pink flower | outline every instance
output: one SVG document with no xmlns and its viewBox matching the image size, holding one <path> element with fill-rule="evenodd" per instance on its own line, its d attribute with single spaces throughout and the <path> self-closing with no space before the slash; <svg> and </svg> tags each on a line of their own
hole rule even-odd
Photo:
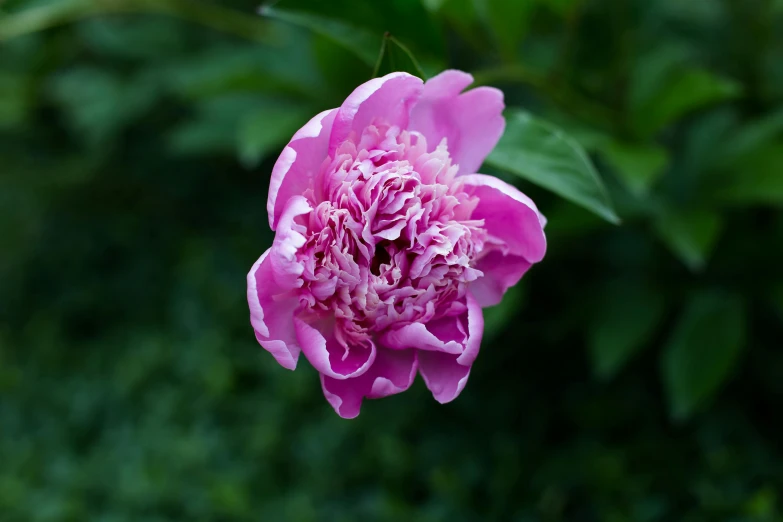
<svg viewBox="0 0 783 522">
<path fill-rule="evenodd" d="M 419 372 L 437 401 L 447 403 L 457 397 L 465 385 L 479 350 L 483 329 L 482 307 L 494 305 L 545 252 L 544 219 L 528 196 L 495 177 L 475 173 L 504 132 L 503 95 L 498 89 L 482 87 L 461 93 L 474 79 L 467 73 L 450 69 L 425 82 L 406 73 L 393 73 L 360 85 L 339 108 L 319 113 L 295 134 L 273 167 L 267 205 L 270 227 L 277 232 L 272 246 L 255 262 L 248 275 L 248 303 L 257 340 L 283 367 L 294 370 L 300 351 L 319 372 L 325 397 L 341 417 L 357 417 L 363 398 L 380 398 L 407 390 Z"/>
</svg>

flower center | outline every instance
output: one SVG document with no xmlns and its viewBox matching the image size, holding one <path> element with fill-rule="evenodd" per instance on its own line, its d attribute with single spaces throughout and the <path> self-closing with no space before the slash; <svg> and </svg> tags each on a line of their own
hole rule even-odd
<svg viewBox="0 0 783 522">
<path fill-rule="evenodd" d="M 460 304 L 468 283 L 483 275 L 473 267 L 486 239 L 482 221 L 469 219 L 478 201 L 465 193 L 450 159 L 445 140 L 429 153 L 423 135 L 377 123 L 365 129 L 361 136 L 352 136 L 338 147 L 333 157 L 326 159 L 307 195 L 314 210 L 301 218 L 306 229 L 305 244 L 297 251 L 297 258 L 303 266 L 301 296 L 312 311 L 333 313 L 344 335 L 364 337 L 393 325 L 398 326 L 464 312 L 464 305 Z"/>
</svg>

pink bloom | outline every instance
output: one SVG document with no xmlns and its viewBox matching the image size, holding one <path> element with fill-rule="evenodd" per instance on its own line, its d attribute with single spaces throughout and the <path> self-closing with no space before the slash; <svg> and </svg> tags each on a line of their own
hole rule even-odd
<svg viewBox="0 0 783 522">
<path fill-rule="evenodd" d="M 273 244 L 252 267 L 247 277 L 251 321 L 258 341 L 283 367 L 294 370 L 300 351 L 319 372 L 325 397 L 341 417 L 357 417 L 363 398 L 380 398 L 407 390 L 419 372 L 437 401 L 447 403 L 463 390 L 480 346 L 483 329 L 482 307 L 494 305 L 545 252 L 544 220 L 532 201 L 517 189 L 494 177 L 475 173 L 504 131 L 502 92 L 484 86 L 462 93 L 473 80 L 467 73 L 450 69 L 426 82 L 405 73 L 393 73 L 360 85 L 339 108 L 319 113 L 294 135 L 273 168 L 267 205 L 270 226 L 277 233 Z"/>
</svg>

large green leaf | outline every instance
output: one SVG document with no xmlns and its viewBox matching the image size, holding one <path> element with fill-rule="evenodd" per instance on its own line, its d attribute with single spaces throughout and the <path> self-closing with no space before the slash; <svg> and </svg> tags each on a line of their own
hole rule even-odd
<svg viewBox="0 0 783 522">
<path fill-rule="evenodd" d="M 672 415 L 679 419 L 687 417 L 708 401 L 730 374 L 745 343 L 745 322 L 743 302 L 738 298 L 715 292 L 704 292 L 691 299 L 682 314 L 664 350 L 662 362 L 663 385 L 668 396 Z"/>
<path fill-rule="evenodd" d="M 713 211 L 694 211 L 666 211 L 658 217 L 655 223 L 655 229 L 658 236 L 677 257 L 693 271 L 702 270 L 719 236 L 723 224 L 720 215 Z"/>
<path fill-rule="evenodd" d="M 649 342 L 665 311 L 665 302 L 661 293 L 650 287 L 637 281 L 621 281 L 608 287 L 599 299 L 593 320 L 589 323 L 588 342 L 594 371 L 596 375 L 602 378 L 609 378 L 615 375 L 631 357 Z"/>
<path fill-rule="evenodd" d="M 602 181 L 585 152 L 576 142 L 551 125 L 538 120 L 527 112 L 516 110 L 507 113 L 507 124 L 505 133 L 496 147 L 486 160 L 488 164 L 513 174 L 551 191 L 571 201 L 588 209 L 613 223 L 619 223 L 619 219 L 614 210 Z"/>
</svg>

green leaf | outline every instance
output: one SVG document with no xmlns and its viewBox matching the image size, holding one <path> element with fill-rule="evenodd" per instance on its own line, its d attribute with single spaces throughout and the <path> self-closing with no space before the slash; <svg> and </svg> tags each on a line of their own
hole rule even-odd
<svg viewBox="0 0 783 522">
<path fill-rule="evenodd" d="M 752 159 L 752 155 L 772 142 L 783 132 L 783 108 L 757 121 L 745 125 L 727 139 L 724 147 L 717 151 L 721 163 L 729 163 Z"/>
<path fill-rule="evenodd" d="M 497 146 L 487 159 L 487 163 L 538 185 L 590 210 L 612 223 L 619 223 L 619 219 L 614 210 L 602 181 L 585 152 L 576 142 L 551 125 L 540 121 L 524 111 L 510 111 L 507 115 L 507 126 L 504 134 Z"/>
<path fill-rule="evenodd" d="M 721 187 L 716 190 L 716 197 L 720 201 L 732 204 L 747 205 L 763 204 L 779 206 L 783 204 L 783 142 L 777 142 L 757 151 L 743 162 L 735 166 L 730 174 L 730 178 Z"/>
<path fill-rule="evenodd" d="M 84 0 L 59 0 L 44 3 L 4 16 L 0 16 L 0 41 L 7 40 L 80 20 L 87 17 L 112 13 L 151 13 L 167 15 L 207 26 L 217 30 L 266 44 L 273 43 L 267 32 L 267 27 L 256 18 L 232 9 L 228 9 L 215 2 L 195 2 L 188 0 L 122 0 L 106 1 Z"/>
<path fill-rule="evenodd" d="M 588 343 L 595 374 L 602 378 L 611 378 L 626 364 L 629 359 L 648 343 L 663 316 L 665 309 L 665 302 L 663 296 L 653 288 L 636 281 L 621 281 L 608 287 L 600 298 L 595 316 L 589 326 Z"/>
<path fill-rule="evenodd" d="M 649 104 L 658 93 L 664 90 L 667 84 L 676 72 L 681 69 L 682 65 L 692 59 L 693 51 L 687 46 L 679 42 L 665 41 L 661 45 L 655 46 L 648 51 L 641 53 L 634 61 L 630 79 L 628 98 L 632 112 L 636 113 Z"/>
<path fill-rule="evenodd" d="M 0 129 L 6 129 L 11 128 L 22 123 L 26 117 L 33 100 L 31 83 L 28 78 L 22 75 L 9 74 L 0 72 Z"/>
<path fill-rule="evenodd" d="M 448 0 L 422 0 L 422 3 L 428 11 L 435 12 L 439 11 Z"/>
<path fill-rule="evenodd" d="M 603 155 L 625 186 L 634 194 L 638 196 L 646 195 L 651 187 L 663 174 L 669 163 L 669 155 L 665 148 L 655 145 L 628 144 L 617 141 L 611 141 L 602 148 Z"/>
<path fill-rule="evenodd" d="M 672 211 L 666 211 L 658 217 L 655 223 L 655 229 L 658 236 L 672 252 L 678 258 L 693 271 L 698 271 L 703 268 L 718 238 L 723 225 L 720 215 L 713 211 L 697 211 L 693 210 L 684 212 Z"/>
<path fill-rule="evenodd" d="M 704 292 L 692 298 L 681 315 L 663 352 L 662 364 L 663 384 L 669 399 L 670 410 L 674 418 L 685 419 L 700 407 L 704 406 L 730 374 L 745 343 L 745 322 L 743 302 L 738 298 L 715 292 Z"/>
<path fill-rule="evenodd" d="M 716 76 L 708 71 L 699 69 L 692 69 L 679 72 L 672 77 L 665 85 L 634 111 L 634 127 L 641 136 L 651 136 L 691 111 L 739 96 L 742 90 L 740 84 L 730 80 Z"/>
<path fill-rule="evenodd" d="M 311 13 L 286 10 L 264 5 L 258 12 L 262 15 L 306 28 L 331 40 L 353 53 L 371 68 L 375 65 L 382 42 L 382 34 L 375 34 L 358 27 L 353 26 L 342 21 Z"/>
<path fill-rule="evenodd" d="M 285 143 L 299 128 L 303 126 L 314 112 L 305 107 L 276 106 L 269 107 L 249 115 L 240 122 L 238 141 L 238 153 L 241 161 L 248 168 L 257 166 L 268 154 Z"/>
<path fill-rule="evenodd" d="M 537 6 L 535 1 L 503 0 L 484 0 L 476 3 L 480 15 L 489 27 L 504 56 L 509 59 L 513 59 L 517 54 L 519 45 L 528 31 L 533 12 Z"/>
<path fill-rule="evenodd" d="M 301 36 L 299 29 L 286 26 L 291 43 L 283 49 L 275 49 L 247 44 L 215 45 L 202 52 L 196 57 L 175 60 L 162 68 L 162 74 L 169 87 L 179 95 L 188 98 L 205 98 L 239 92 L 256 93 L 274 93 L 288 97 L 294 96 L 322 100 L 327 86 L 318 72 L 315 61 L 309 52 L 309 40 Z"/>
<path fill-rule="evenodd" d="M 68 70 L 53 78 L 50 88 L 50 94 L 66 115 L 73 131 L 89 145 L 98 146 L 106 144 L 128 125 L 142 116 L 151 108 L 159 93 L 159 80 L 153 75 L 143 74 L 130 78 L 115 76 L 102 69 L 87 67 Z"/>
<path fill-rule="evenodd" d="M 176 155 L 193 157 L 214 154 L 234 154 L 237 147 L 237 137 L 241 121 L 249 114 L 255 114 L 260 108 L 268 106 L 270 100 L 256 96 L 244 94 L 232 94 L 207 99 L 196 106 L 196 114 L 173 129 L 166 137 L 169 150 Z"/>
</svg>

